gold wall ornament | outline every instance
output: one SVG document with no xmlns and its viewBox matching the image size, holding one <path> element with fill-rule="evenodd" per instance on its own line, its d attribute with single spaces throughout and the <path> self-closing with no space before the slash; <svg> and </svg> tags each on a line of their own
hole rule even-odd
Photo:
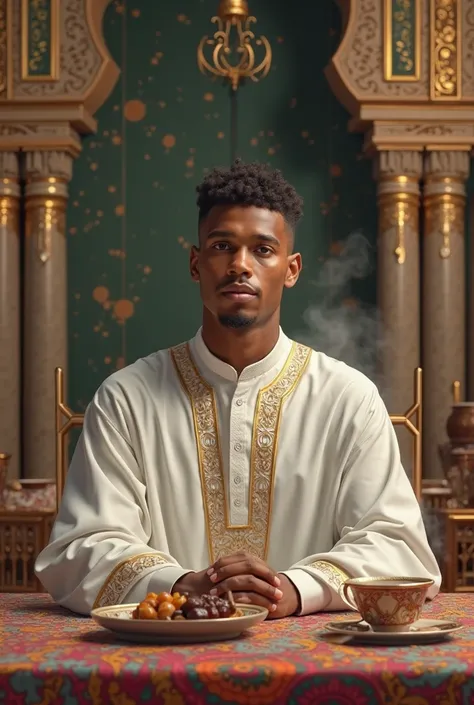
<svg viewBox="0 0 474 705">
<path fill-rule="evenodd" d="M 433 178 L 427 177 L 424 190 L 425 196 L 424 202 L 426 231 L 431 236 L 436 235 L 440 237 L 439 255 L 441 259 L 448 259 L 451 255 L 451 239 L 454 234 L 463 236 L 464 232 L 465 206 L 464 181 L 458 178 L 450 177 Z"/>
<path fill-rule="evenodd" d="M 430 96 L 432 100 L 459 100 L 461 96 L 461 64 L 462 60 L 461 41 L 462 32 L 461 27 L 461 0 L 430 0 L 430 68 L 431 72 L 430 87 Z"/>
<path fill-rule="evenodd" d="M 249 15 L 248 4 L 246 0 L 221 0 L 218 10 L 218 14 L 210 20 L 219 27 L 212 37 L 204 36 L 200 41 L 197 52 L 198 65 L 201 72 L 218 78 L 222 78 L 230 83 L 232 89 L 236 91 L 243 80 L 248 79 L 256 82 L 267 75 L 271 67 L 272 55 L 271 45 L 263 35 L 256 39 L 251 29 L 252 24 L 256 23 L 256 18 Z M 261 60 L 257 62 L 256 53 L 253 44 L 263 50 Z M 206 58 L 206 47 L 212 48 L 210 59 Z"/>
<path fill-rule="evenodd" d="M 422 41 L 421 30 L 421 0 L 384 0 L 384 81 L 419 81 L 420 77 Z"/>
<path fill-rule="evenodd" d="M 396 241 L 393 253 L 398 264 L 404 264 L 406 260 L 406 237 L 417 229 L 419 204 L 418 185 L 417 178 L 404 175 L 398 175 L 390 177 L 382 178 L 379 183 L 378 203 L 379 207 L 379 229 L 383 238 L 395 234 Z"/>
<path fill-rule="evenodd" d="M 60 74 L 60 49 L 59 0 L 22 0 L 21 15 L 21 77 L 23 81 L 58 81 Z"/>
<path fill-rule="evenodd" d="M 36 235 L 37 245 L 37 255 L 44 265 L 51 257 L 53 237 L 55 231 L 65 237 L 65 215 L 67 200 L 67 187 L 65 181 L 56 177 L 49 177 L 45 179 L 32 180 L 29 184 L 29 192 L 26 205 L 27 217 L 27 226 L 26 230 L 28 238 Z"/>
<path fill-rule="evenodd" d="M 197 51 L 197 63 L 201 72 L 214 78 L 222 78 L 230 87 L 231 109 L 231 162 L 237 157 L 237 91 L 246 79 L 257 82 L 266 76 L 271 69 L 272 53 L 270 44 L 264 35 L 257 38 L 251 29 L 252 24 L 256 23 L 256 18 L 249 15 L 247 0 L 220 0 L 217 16 L 213 17 L 211 21 L 216 24 L 218 28 L 211 39 L 206 35 L 200 41 Z M 209 59 L 205 56 L 209 48 Z M 258 61 L 256 56 L 257 53 L 261 54 Z"/>
</svg>

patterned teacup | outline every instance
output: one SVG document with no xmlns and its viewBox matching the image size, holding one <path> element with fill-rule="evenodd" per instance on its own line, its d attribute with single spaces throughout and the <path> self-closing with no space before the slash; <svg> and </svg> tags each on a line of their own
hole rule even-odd
<svg viewBox="0 0 474 705">
<path fill-rule="evenodd" d="M 432 579 L 404 577 L 374 577 L 372 578 L 357 578 L 347 580 L 342 587 L 341 596 L 348 605 L 358 611 L 363 619 L 374 631 L 385 632 L 398 632 L 405 631 L 415 622 L 419 619 L 425 602 L 428 591 L 434 582 Z"/>
</svg>

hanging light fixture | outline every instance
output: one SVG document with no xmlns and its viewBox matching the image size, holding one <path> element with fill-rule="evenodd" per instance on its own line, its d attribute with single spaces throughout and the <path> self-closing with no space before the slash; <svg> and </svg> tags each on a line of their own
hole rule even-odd
<svg viewBox="0 0 474 705">
<path fill-rule="evenodd" d="M 235 160 L 237 148 L 237 91 L 246 79 L 257 82 L 266 76 L 271 68 L 272 52 L 270 44 L 264 35 L 256 38 L 251 26 L 256 23 L 256 18 L 250 15 L 247 0 L 221 0 L 218 7 L 217 15 L 210 20 L 217 25 L 217 30 L 212 37 L 204 36 L 200 41 L 197 52 L 198 65 L 201 72 L 214 78 L 221 78 L 229 85 L 231 98 L 231 159 Z"/>
</svg>

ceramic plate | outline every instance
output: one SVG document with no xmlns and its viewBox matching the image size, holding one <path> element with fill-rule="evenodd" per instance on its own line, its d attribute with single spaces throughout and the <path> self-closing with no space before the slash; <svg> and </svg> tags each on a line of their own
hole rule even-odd
<svg viewBox="0 0 474 705">
<path fill-rule="evenodd" d="M 374 632 L 365 621 L 350 621 L 332 622 L 326 625 L 328 632 L 347 637 L 351 637 L 351 641 L 362 643 L 384 645 L 400 645 L 434 643 L 442 640 L 461 629 L 462 625 L 453 621 L 434 619 L 420 619 L 404 632 Z"/>
<path fill-rule="evenodd" d="M 259 606 L 249 605 L 238 605 L 239 610 L 243 612 L 243 616 L 236 617 L 204 620 L 182 620 L 172 621 L 150 620 L 140 620 L 132 619 L 131 615 L 137 603 L 102 607 L 92 610 L 91 616 L 98 624 L 113 632 L 120 638 L 130 641 L 146 643 L 178 644 L 228 640 L 238 637 L 246 630 L 265 620 L 269 611 Z"/>
</svg>

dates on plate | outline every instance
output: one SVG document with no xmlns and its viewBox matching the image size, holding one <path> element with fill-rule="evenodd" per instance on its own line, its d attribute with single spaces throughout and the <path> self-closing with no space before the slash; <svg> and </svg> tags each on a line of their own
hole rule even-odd
<svg viewBox="0 0 474 705">
<path fill-rule="evenodd" d="M 178 620 L 204 620 L 235 617 L 239 615 L 233 601 L 208 594 L 197 596 L 190 596 L 176 592 L 172 594 L 164 592 L 158 594 L 154 593 L 148 593 L 144 600 L 132 611 L 132 619 L 161 620 L 173 621 Z"/>
</svg>

